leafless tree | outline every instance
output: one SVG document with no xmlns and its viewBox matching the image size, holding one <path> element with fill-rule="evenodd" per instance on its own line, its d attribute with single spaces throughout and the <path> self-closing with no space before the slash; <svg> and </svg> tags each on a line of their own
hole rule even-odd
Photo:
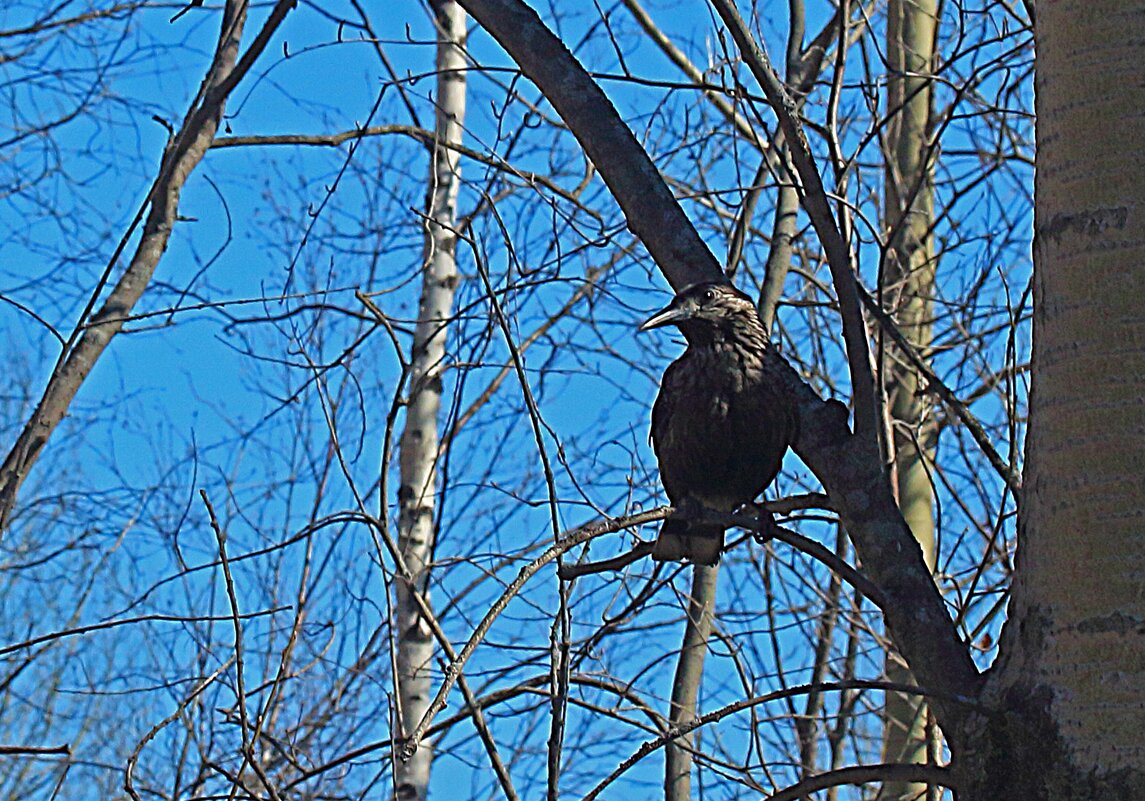
<svg viewBox="0 0 1145 801">
<path fill-rule="evenodd" d="M 971 799 L 995 777 L 980 753 L 983 726 L 1014 718 L 997 688 L 1019 687 L 997 647 L 1012 582 L 1031 344 L 1032 5 L 790 2 L 785 10 L 713 0 L 709 7 L 558 5 L 533 11 L 516 0 L 374 6 L 346 3 L 18 6 L 0 13 L 5 124 L 0 141 L 6 228 L 0 274 L 5 342 L 3 510 L 2 781 L 7 796 L 174 798 L 594 797 L 618 794 L 731 797 L 940 793 L 959 783 Z M 768 541 L 745 514 L 718 569 L 649 563 L 643 542 L 665 514 L 647 441 L 648 406 L 677 343 L 634 336 L 634 324 L 673 287 L 724 275 L 757 296 L 802 412 L 799 445 L 767 499 L 781 526 Z M 918 752 L 891 742 L 906 718 L 892 700 L 931 710 Z M 910 13 L 934 23 L 907 36 L 900 23 Z M 912 679 L 887 667 L 890 652 L 907 661 Z M 1015 758 L 1034 759 L 1010 726 Z M 930 523 L 934 550 L 918 548 Z"/>
</svg>

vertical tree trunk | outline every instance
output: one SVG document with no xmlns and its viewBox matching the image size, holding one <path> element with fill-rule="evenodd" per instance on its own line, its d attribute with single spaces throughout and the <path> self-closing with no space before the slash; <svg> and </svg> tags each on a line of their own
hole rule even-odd
<svg viewBox="0 0 1145 801">
<path fill-rule="evenodd" d="M 968 782 L 970 799 L 1145 799 L 1145 739 L 1141 734 L 1145 694 L 1145 313 L 1145 154 L 1139 144 L 1145 140 L 1145 85 L 1141 80 L 1140 43 L 1145 36 L 1145 14 L 1140 3 L 1111 0 L 1062 0 L 1037 4 L 1037 172 L 1035 192 L 1035 307 L 1030 414 L 1015 577 L 1001 656 L 989 682 L 987 700 L 999 712 L 982 721 L 979 747 Z"/>
<path fill-rule="evenodd" d="M 398 582 L 396 590 L 397 692 L 403 736 L 409 734 L 429 706 L 434 648 L 431 630 L 421 616 L 414 594 L 420 594 L 428 605 L 429 572 L 435 541 L 436 473 L 439 450 L 439 418 L 442 390 L 441 374 L 458 275 L 455 261 L 456 235 L 453 229 L 460 178 L 458 152 L 446 145 L 461 143 L 466 100 L 465 55 L 466 14 L 453 0 L 436 0 L 433 5 L 438 32 L 435 142 L 430 168 L 421 295 L 412 351 L 409 398 L 400 442 L 399 545 L 413 583 Z M 397 763 L 395 779 L 396 795 L 403 801 L 426 799 L 433 753 L 428 743 L 424 743 L 408 761 Z"/>
<path fill-rule="evenodd" d="M 887 50 L 888 61 L 887 112 L 891 115 L 886 137 L 885 222 L 892 232 L 885 263 L 882 286 L 885 302 L 906 337 L 917 348 L 925 350 L 930 342 L 935 265 L 930 231 L 933 219 L 932 171 L 927 151 L 931 110 L 930 75 L 933 63 L 937 12 L 937 0 L 892 0 L 888 3 Z M 934 422 L 927 418 L 928 401 L 919 395 L 919 376 L 903 359 L 888 358 L 885 375 L 893 434 L 894 468 L 900 508 L 932 571 L 936 562 L 932 489 L 924 463 L 933 454 Z M 923 762 L 927 753 L 924 732 L 925 708 L 916 695 L 888 692 L 885 711 L 884 762 Z M 890 781 L 882 787 L 881 799 L 916 798 L 923 791 L 923 785 Z M 911 682 L 911 674 L 896 651 L 888 653 L 886 670 L 889 681 Z"/>
<path fill-rule="evenodd" d="M 711 633 L 719 567 L 698 565 L 693 568 L 693 578 L 687 611 L 687 620 L 684 639 L 673 682 L 669 721 L 672 726 L 679 726 L 695 718 L 699 688 L 702 682 L 703 668 Z M 665 801 L 687 801 L 691 800 L 692 733 L 666 745 Z"/>
</svg>

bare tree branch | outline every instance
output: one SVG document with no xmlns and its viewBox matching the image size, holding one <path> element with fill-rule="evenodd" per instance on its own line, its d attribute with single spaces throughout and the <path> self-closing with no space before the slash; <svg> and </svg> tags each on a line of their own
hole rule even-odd
<svg viewBox="0 0 1145 801">
<path fill-rule="evenodd" d="M 855 280 L 845 242 L 840 237 L 801 131 L 791 118 L 785 125 L 789 140 L 802 144 L 805 160 L 798 168 L 808 197 L 819 197 L 809 209 L 827 248 L 840 299 L 849 316 L 845 329 L 855 391 L 868 397 L 861 415 L 871 415 L 857 435 L 848 430 L 846 409 L 836 402 L 823 402 L 777 353 L 771 352 L 791 398 L 800 410 L 800 434 L 795 450 L 819 478 L 859 549 L 869 574 L 887 598 L 885 614 L 896 641 L 921 683 L 948 697 L 971 697 L 981 681 L 895 501 L 881 460 L 874 423 L 873 379 Z M 631 164 L 649 163 L 611 105 L 563 45 L 544 26 L 534 12 L 515 0 L 464 0 L 477 22 L 488 29 L 543 90 L 587 149 L 609 141 L 607 161 L 596 162 L 603 176 L 619 171 L 607 179 L 636 232 L 652 251 L 669 228 L 635 226 L 634 213 L 646 220 L 662 220 L 676 212 L 659 209 L 661 202 L 679 208 L 662 187 L 656 171 L 631 169 Z M 680 264 L 702 264 L 711 254 L 692 236 L 671 238 L 684 248 L 690 241 L 704 253 L 667 264 L 657 256 L 657 261 L 674 286 L 694 274 L 681 270 Z M 964 711 L 957 704 L 937 702 L 943 727 L 955 731 Z M 766 61 L 756 59 L 757 78 L 775 92 L 778 82 Z M 755 46 L 741 21 L 736 43 L 749 52 Z M 780 85 L 774 103 L 783 109 L 784 94 Z M 714 0 L 726 11 L 726 0 Z"/>
<path fill-rule="evenodd" d="M 238 51 L 247 11 L 246 3 L 228 0 L 215 53 L 202 86 L 182 126 L 164 152 L 159 173 L 133 223 L 132 231 L 147 207 L 151 206 L 134 256 L 98 311 L 91 313 L 130 236 L 131 230 L 123 237 L 61 355 L 36 408 L 0 468 L 0 537 L 9 523 L 20 486 L 93 367 L 145 291 L 168 244 L 177 217 L 180 193 L 214 138 L 229 94 L 258 58 L 296 0 L 278 0 L 264 26 L 241 58 Z"/>
<path fill-rule="evenodd" d="M 720 265 L 701 240 L 654 165 L 599 86 L 590 77 L 564 44 L 546 27 L 535 12 L 519 0 L 462 0 L 461 4 L 515 59 L 529 79 L 535 83 L 569 126 L 623 210 L 629 227 L 641 240 L 675 289 L 705 280 L 722 280 Z"/>
<path fill-rule="evenodd" d="M 816 792 L 842 786 L 894 781 L 903 783 L 914 782 L 942 785 L 953 788 L 954 778 L 948 768 L 932 765 L 905 763 L 892 763 L 888 764 L 860 765 L 831 771 L 814 776 L 768 796 L 766 801 L 796 801 Z"/>
</svg>

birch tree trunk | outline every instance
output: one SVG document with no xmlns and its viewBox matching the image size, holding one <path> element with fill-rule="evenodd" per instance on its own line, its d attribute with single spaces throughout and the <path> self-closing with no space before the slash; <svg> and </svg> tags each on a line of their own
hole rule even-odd
<svg viewBox="0 0 1145 801">
<path fill-rule="evenodd" d="M 435 138 L 430 167 L 421 295 L 411 357 L 410 387 L 404 425 L 399 444 L 399 547 L 412 579 L 410 583 L 400 580 L 396 584 L 397 689 L 398 715 L 403 735 L 409 735 L 429 706 L 435 642 L 429 625 L 422 617 L 415 595 L 420 595 L 428 609 L 430 568 L 435 544 L 436 475 L 439 446 L 439 417 L 446 342 L 458 277 L 455 256 L 457 238 L 453 228 L 460 180 L 458 151 L 448 146 L 461 144 L 466 100 L 465 50 L 466 14 L 453 0 L 439 0 L 433 4 L 438 34 Z M 405 801 L 426 799 L 433 753 L 429 743 L 424 743 L 408 760 L 395 763 L 396 797 Z"/>
<path fill-rule="evenodd" d="M 890 0 L 888 6 L 887 45 L 887 112 L 889 116 L 885 146 L 885 221 L 891 232 L 881 284 L 885 304 L 907 339 L 918 350 L 925 351 L 930 343 L 935 267 L 932 242 L 933 204 L 932 169 L 928 153 L 931 100 L 930 77 L 933 62 L 938 9 L 936 0 Z M 889 354 L 884 366 L 894 453 L 893 465 L 900 509 L 922 551 L 927 566 L 933 571 L 936 559 L 932 487 L 925 463 L 933 457 L 935 431 L 928 398 L 920 394 L 920 376 L 905 359 Z M 884 761 L 889 763 L 922 762 L 926 759 L 925 706 L 917 695 L 887 692 L 885 712 Z M 923 784 L 887 781 L 879 797 L 886 799 L 917 798 L 923 790 Z M 900 654 L 890 651 L 885 665 L 888 680 L 906 684 L 913 679 Z"/>
<path fill-rule="evenodd" d="M 1035 189 L 1035 309 L 1030 412 L 1015 579 L 999 662 L 987 687 L 986 703 L 999 711 L 983 719 L 966 798 L 1145 799 L 1145 739 L 1141 735 L 1145 690 L 1145 333 L 1145 157 L 1139 143 L 1145 139 L 1145 84 L 1141 82 L 1140 42 L 1145 36 L 1145 19 L 1140 2 L 1061 0 L 1037 5 L 1037 171 Z"/>
</svg>

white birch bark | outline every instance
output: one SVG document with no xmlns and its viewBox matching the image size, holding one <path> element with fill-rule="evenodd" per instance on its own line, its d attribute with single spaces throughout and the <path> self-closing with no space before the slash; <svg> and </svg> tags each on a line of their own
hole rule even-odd
<svg viewBox="0 0 1145 801">
<path fill-rule="evenodd" d="M 456 2 L 446 0 L 433 3 L 438 29 L 435 142 L 430 167 L 421 295 L 412 351 L 409 397 L 399 447 L 399 546 L 413 583 L 398 582 L 396 590 L 397 690 L 399 723 L 407 736 L 429 707 L 434 644 L 429 625 L 422 619 L 414 593 L 422 595 L 428 605 L 430 565 L 435 544 L 436 474 L 440 435 L 438 430 L 447 335 L 458 277 L 455 258 L 456 236 L 453 230 L 460 177 L 458 152 L 448 146 L 461 143 L 466 99 L 465 56 L 466 14 Z M 405 800 L 426 799 L 433 753 L 429 744 L 424 742 L 408 761 L 395 764 L 396 797 Z"/>
</svg>

